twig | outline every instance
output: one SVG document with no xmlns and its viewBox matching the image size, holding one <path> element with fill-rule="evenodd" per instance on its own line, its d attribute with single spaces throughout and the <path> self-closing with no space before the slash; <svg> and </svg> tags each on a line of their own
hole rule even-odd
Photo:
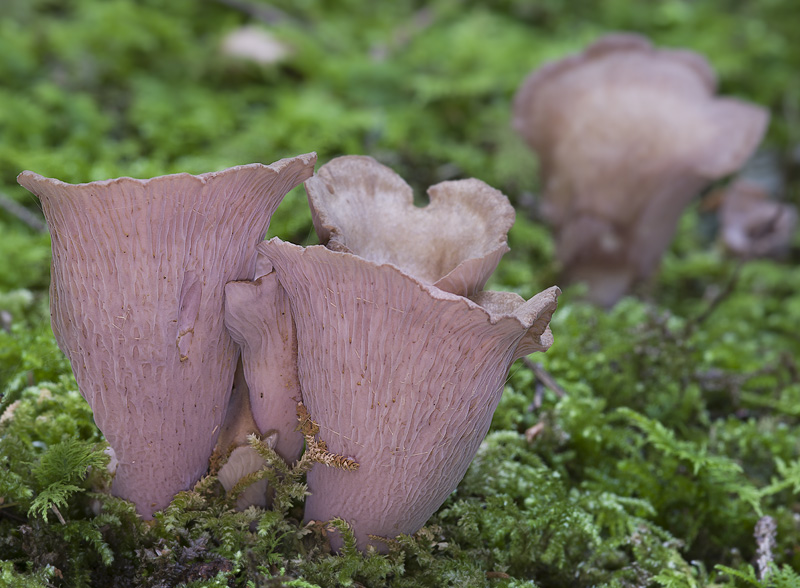
<svg viewBox="0 0 800 588">
<path fill-rule="evenodd" d="M 684 330 L 685 335 L 692 333 L 696 328 L 708 319 L 711 315 L 724 300 L 733 293 L 738 283 L 741 271 L 744 264 L 741 260 L 737 264 L 732 274 L 724 288 L 710 303 L 708 307 L 695 318 L 688 321 Z"/>
<path fill-rule="evenodd" d="M 0 518 L 4 516 L 17 521 L 21 522 L 25 522 L 28 520 L 25 518 L 17 515 L 12 512 L 7 510 L 3 510 L 4 508 L 9 507 L 15 507 L 20 505 L 17 503 L 9 503 L 0 505 Z"/>
<path fill-rule="evenodd" d="M 757 558 L 758 578 L 762 581 L 768 577 L 770 570 L 770 566 L 773 562 L 773 554 L 772 552 L 776 545 L 776 537 L 777 527 L 776 522 L 771 516 L 763 516 L 756 524 L 754 532 L 754 536 L 757 544 Z"/>
<path fill-rule="evenodd" d="M 548 388 L 556 394 L 558 398 L 563 398 L 566 393 L 563 388 L 560 387 L 553 376 L 543 368 L 541 364 L 536 363 L 525 357 L 522 361 L 525 366 L 532 371 L 537 379 Z"/>
<path fill-rule="evenodd" d="M 0 208 L 1 208 L 37 232 L 46 232 L 47 228 L 46 224 L 32 212 L 5 194 L 0 193 Z"/>
<path fill-rule="evenodd" d="M 527 429 L 524 434 L 527 442 L 531 445 L 539 435 L 544 431 L 546 426 L 544 422 L 540 421 Z"/>
<path fill-rule="evenodd" d="M 51 509 L 61 523 L 62 525 L 66 525 L 66 522 L 64 518 L 55 504 L 51 504 Z"/>
</svg>

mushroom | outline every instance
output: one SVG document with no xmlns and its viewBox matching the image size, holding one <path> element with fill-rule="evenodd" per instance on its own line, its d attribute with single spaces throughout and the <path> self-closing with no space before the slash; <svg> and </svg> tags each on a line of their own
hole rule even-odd
<svg viewBox="0 0 800 588">
<path fill-rule="evenodd" d="M 560 290 L 552 288 L 526 302 L 516 294 L 480 290 L 507 248 L 506 235 L 515 215 L 505 196 L 478 180 L 447 181 L 430 188 L 431 203 L 426 208 L 415 208 L 410 187 L 390 169 L 365 156 L 335 158 L 306 182 L 315 228 L 326 245 L 304 248 L 274 239 L 259 246 L 260 260 L 274 268 L 274 277 L 287 296 L 296 331 L 298 378 L 304 406 L 326 452 L 336 457 L 330 465 L 358 463 L 358 467 L 316 467 L 307 474 L 311 494 L 306 503 L 306 521 L 342 517 L 352 524 L 361 549 L 371 544 L 383 550 L 386 544 L 369 538 L 416 532 L 459 483 L 488 428 L 511 362 L 522 355 L 547 349 L 553 341 L 548 326 Z M 252 339 L 257 345 L 275 322 L 273 304 L 254 303 L 255 297 L 228 296 L 225 311 L 259 329 L 241 329 L 244 350 Z M 264 289 L 263 277 L 250 284 L 230 284 L 229 289 Z M 341 537 L 333 536 L 334 549 L 341 545 Z"/>
<path fill-rule="evenodd" d="M 218 436 L 215 450 L 215 454 L 222 456 L 229 454 L 238 446 L 248 445 L 248 437 L 252 434 L 261 435 L 262 431 L 255 422 L 250 403 L 250 392 L 245 379 L 242 357 L 240 357 L 235 370 L 233 383 L 224 421 Z M 213 463 L 210 470 L 214 470 Z"/>
<path fill-rule="evenodd" d="M 241 357 L 237 363 L 232 390 L 228 404 L 226 416 L 210 460 L 210 473 L 215 474 L 226 491 L 230 491 L 244 477 L 260 470 L 268 464 L 249 443 L 249 435 L 254 434 L 261 437 L 261 432 L 255 422 L 250 405 L 249 390 L 244 375 Z M 261 479 L 249 485 L 237 498 L 236 506 L 237 510 L 244 510 L 250 506 L 268 507 L 271 503 L 271 497 L 266 479 Z M 274 449 L 277 432 L 271 432 L 268 436 L 268 445 Z"/>
<path fill-rule="evenodd" d="M 725 191 L 720 212 L 722 239 L 728 250 L 743 258 L 766 257 L 782 258 L 788 254 L 792 237 L 798 221 L 797 207 L 768 199 L 768 193 L 757 184 L 744 178 L 735 182 Z"/>
<path fill-rule="evenodd" d="M 556 304 L 559 288 L 552 287 L 526 302 L 516 294 L 479 292 L 470 299 L 441 289 L 407 273 L 392 264 L 372 262 L 350 253 L 334 251 L 322 246 L 301 247 L 274 239 L 259 245 L 259 252 L 274 265 L 277 276 L 289 299 L 297 331 L 299 379 L 304 402 L 329 452 L 359 464 L 358 470 L 316 467 L 307 474 L 310 494 L 306 502 L 305 520 L 326 521 L 339 516 L 351 524 L 361 550 L 371 544 L 384 551 L 387 544 L 370 536 L 390 537 L 417 532 L 460 482 L 488 429 L 512 361 L 526 354 L 547 349 L 553 341 L 548 325 Z M 332 547 L 341 547 L 341 537 L 333 536 Z"/>
<path fill-rule="evenodd" d="M 290 49 L 280 41 L 267 29 L 256 26 L 242 26 L 232 31 L 223 38 L 221 46 L 222 53 L 227 56 L 251 61 L 263 65 L 269 65 L 277 63 L 285 59 L 290 53 Z"/>
<path fill-rule="evenodd" d="M 320 168 L 319 172 L 305 183 L 315 229 L 322 243 L 332 250 L 353 253 L 378 264 L 391 263 L 422 281 L 452 293 L 468 296 L 480 290 L 508 249 L 506 236 L 514 221 L 514 209 L 502 193 L 477 179 L 443 182 L 429 188 L 430 203 L 424 209 L 414 206 L 412 189 L 399 175 L 371 158 L 362 156 L 345 156 L 334 159 Z"/>
<path fill-rule="evenodd" d="M 234 340 L 241 346 L 245 380 L 249 389 L 248 407 L 258 429 L 262 432 L 274 429 L 278 434 L 274 450 L 285 460 L 291 463 L 300 457 L 303 447 L 303 437 L 295 428 L 296 404 L 301 395 L 297 372 L 297 342 L 288 299 L 269 263 L 263 258 L 259 258 L 258 278 L 254 281 L 234 281 L 225 286 L 225 324 Z"/>
<path fill-rule="evenodd" d="M 308 154 L 267 165 L 251 164 L 196 176 L 184 173 L 143 180 L 124 178 L 74 185 L 28 172 L 21 173 L 17 181 L 40 198 L 52 235 L 51 323 L 58 344 L 70 360 L 81 393 L 91 406 L 96 421 L 119 461 L 111 492 L 134 503 L 144 519 L 168 505 L 175 493 L 189 488 L 205 471 L 226 412 L 239 351 L 223 326 L 223 288 L 228 281 L 254 278 L 256 264 L 255 246 L 263 239 L 273 212 L 289 189 L 312 174 L 316 155 Z"/>
<path fill-rule="evenodd" d="M 543 214 L 555 229 L 558 255 L 568 282 L 587 281 L 591 300 L 610 307 L 637 282 L 650 277 L 672 237 L 680 215 L 692 197 L 714 180 L 730 174 L 742 166 L 759 144 L 768 122 L 768 111 L 740 100 L 715 97 L 716 79 L 705 58 L 691 51 L 655 49 L 645 37 L 629 34 L 616 34 L 602 38 L 580 54 L 543 66 L 525 79 L 514 100 L 514 127 L 540 158 L 543 187 Z"/>
</svg>

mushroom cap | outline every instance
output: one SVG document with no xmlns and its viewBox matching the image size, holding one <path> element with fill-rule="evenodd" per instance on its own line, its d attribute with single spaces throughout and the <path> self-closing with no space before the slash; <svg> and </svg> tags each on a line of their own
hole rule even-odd
<svg viewBox="0 0 800 588">
<path fill-rule="evenodd" d="M 768 195 L 758 184 L 741 178 L 733 183 L 725 192 L 720 213 L 722 236 L 725 246 L 732 252 L 745 258 L 762 257 L 781 257 L 787 255 L 798 220 L 798 212 L 796 207 L 769 199 Z"/>
<path fill-rule="evenodd" d="M 547 348 L 553 341 L 547 325 L 556 306 L 558 288 L 547 289 L 529 301 L 502 293 L 483 293 L 471 300 L 425 283 L 391 264 L 378 264 L 348 253 L 333 251 L 321 246 L 303 248 L 274 239 L 259 245 L 259 252 L 270 260 L 290 300 L 297 328 L 299 377 L 305 405 L 320 428 L 319 436 L 333 453 L 355 459 L 360 465 L 356 472 L 316 466 L 307 476 L 311 494 L 306 503 L 306 519 L 323 521 L 339 515 L 352 524 L 361 549 L 367 546 L 370 534 L 392 537 L 417 531 L 459 483 L 489 427 L 493 413 L 499 401 L 510 364 L 522 354 Z"/>
<path fill-rule="evenodd" d="M 638 218 L 664 174 L 679 173 L 710 180 L 733 173 L 745 162 L 760 142 L 769 119 L 767 110 L 735 99 L 714 97 L 716 83 L 714 74 L 704 57 L 688 51 L 656 49 L 644 36 L 619 34 L 602 38 L 580 54 L 544 66 L 526 79 L 514 100 L 514 127 L 540 156 L 544 165 L 549 214 L 557 224 L 574 213 L 590 213 L 624 225 Z"/>
<path fill-rule="evenodd" d="M 390 263 L 423 282 L 457 294 L 468 296 L 481 289 L 508 248 L 506 236 L 514 221 L 514 211 L 507 199 L 501 192 L 476 179 L 443 182 L 429 188 L 430 203 L 423 208 L 415 206 L 412 189 L 399 175 L 370 157 L 358 156 L 343 156 L 335 159 L 322 166 L 316 175 L 305 182 L 314 225 L 321 242 L 332 250 L 352 253 L 378 264 Z"/>
<path fill-rule="evenodd" d="M 257 244 L 264 238 L 271 216 L 287 191 L 311 175 L 316 156 L 308 154 L 267 165 L 253 164 L 195 176 L 183 173 L 143 180 L 124 178 L 74 185 L 24 171 L 18 182 L 39 197 L 52 234 L 51 322 L 58 344 L 70 361 L 81 393 L 91 405 L 95 420 L 119 459 L 113 493 L 134 502 L 144 518 L 167 506 L 176 492 L 190 488 L 205 471 L 227 408 L 239 351 L 223 326 L 223 288 L 228 281 L 254 278 Z"/>
<path fill-rule="evenodd" d="M 290 53 L 289 47 L 277 39 L 267 28 L 249 25 L 237 28 L 226 35 L 222 42 L 221 48 L 223 55 L 248 60 L 264 65 L 277 63 L 285 59 Z"/>
<path fill-rule="evenodd" d="M 558 255 L 568 274 L 605 276 L 603 288 L 607 293 L 650 275 L 672 237 L 679 217 L 691 198 L 711 181 L 732 173 L 744 164 L 760 142 L 770 117 L 765 109 L 736 99 L 715 97 L 715 76 L 705 58 L 689 51 L 657 49 L 643 36 L 618 33 L 601 39 L 581 53 L 541 67 L 526 79 L 514 99 L 514 127 L 541 158 L 544 196 L 542 211 L 557 231 Z"/>
</svg>

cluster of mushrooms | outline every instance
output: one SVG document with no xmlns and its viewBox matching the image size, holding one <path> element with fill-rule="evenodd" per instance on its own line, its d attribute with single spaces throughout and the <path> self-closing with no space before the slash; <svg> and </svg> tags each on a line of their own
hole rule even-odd
<svg viewBox="0 0 800 588">
<path fill-rule="evenodd" d="M 53 330 L 118 464 L 111 492 L 134 503 L 144 519 L 167 506 L 177 492 L 191 488 L 208 470 L 215 447 L 229 457 L 218 477 L 228 489 L 245 475 L 267 466 L 246 441 L 249 434 L 263 435 L 286 462 L 296 461 L 317 434 L 326 460 L 308 472 L 307 522 L 342 517 L 352 525 L 360 548 L 385 546 L 373 538 L 416 532 L 459 483 L 487 432 L 512 361 L 553 344 L 549 324 L 560 290 L 554 286 L 526 301 L 516 294 L 482 289 L 505 251 L 515 212 L 504 195 L 477 179 L 444 182 L 430 188 L 430 204 L 416 208 L 410 187 L 392 171 L 369 157 L 347 156 L 331 160 L 314 175 L 314 153 L 266 164 L 252 164 L 200 175 L 178 174 L 143 180 L 125 178 L 73 185 L 24 171 L 18 182 L 39 197 L 52 234 L 51 314 Z M 735 100 L 714 98 L 714 76 L 704 59 L 690 52 L 657 50 L 639 36 L 615 35 L 595 43 L 582 54 L 543 67 L 526 80 L 514 103 L 514 125 L 541 157 L 547 216 L 555 230 L 568 281 L 587 280 L 596 301 L 609 305 L 651 271 L 669 241 L 682 208 L 701 187 L 741 166 L 758 144 L 769 117 L 764 110 Z M 320 246 L 302 247 L 276 239 L 264 241 L 270 218 L 287 192 L 304 181 Z M 239 499 L 239 507 L 268 504 L 268 488 L 256 483 Z M 297 430 L 298 412 L 308 417 Z"/>
<path fill-rule="evenodd" d="M 446 182 L 431 187 L 428 207 L 415 208 L 411 189 L 398 175 L 369 157 L 345 156 L 327 163 L 313 178 L 314 153 L 268 165 L 253 164 L 202 175 L 177 174 L 145 180 L 127 178 L 72 185 L 24 171 L 18 181 L 40 198 L 52 235 L 51 313 L 53 330 L 117 462 L 112 493 L 133 502 L 146 519 L 206 473 L 214 446 L 239 443 L 219 477 L 237 473 L 227 484 L 266 465 L 246 443 L 247 434 L 270 435 L 275 451 L 288 462 L 299 459 L 305 436 L 297 428 L 297 406 L 302 405 L 332 460 L 309 471 L 305 519 L 323 521 L 339 516 L 350 522 L 363 549 L 372 536 L 389 537 L 417 531 L 460 482 L 489 427 L 511 363 L 519 357 L 549 348 L 553 340 L 548 326 L 559 292 L 555 286 L 526 301 L 516 294 L 482 290 L 504 252 L 515 212 L 504 195 L 476 179 Z M 304 248 L 276 239 L 263 242 L 269 219 L 286 193 L 304 179 L 321 245 Z M 244 497 L 245 503 L 266 504 L 266 489 L 258 485 Z"/>
<path fill-rule="evenodd" d="M 581 53 L 539 68 L 526 79 L 515 98 L 513 125 L 539 157 L 542 181 L 542 213 L 555 231 L 557 256 L 563 268 L 562 283 L 587 282 L 589 298 L 598 305 L 611 306 L 636 285 L 652 275 L 674 234 L 680 216 L 693 197 L 713 182 L 740 170 L 760 144 L 770 118 L 767 110 L 740 100 L 716 96 L 716 77 L 705 57 L 687 50 L 657 49 L 642 35 L 616 34 L 601 38 Z M 762 197 L 742 197 L 741 182 L 725 198 L 721 214 L 723 240 L 730 250 L 745 257 L 779 255 L 787 249 L 798 217 L 794 208 Z"/>
</svg>

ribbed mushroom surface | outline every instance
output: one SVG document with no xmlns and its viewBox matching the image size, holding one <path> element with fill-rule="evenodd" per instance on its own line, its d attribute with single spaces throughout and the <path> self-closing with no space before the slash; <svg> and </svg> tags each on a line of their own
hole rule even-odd
<svg viewBox="0 0 800 588">
<path fill-rule="evenodd" d="M 223 326 L 223 288 L 228 281 L 254 278 L 257 244 L 263 239 L 272 214 L 286 193 L 313 173 L 314 153 L 266 165 L 252 164 L 201 175 L 178 174 L 143 180 L 125 178 L 73 185 L 24 171 L 18 181 L 39 197 L 52 235 L 51 313 L 53 330 L 59 345 L 70 361 L 81 392 L 91 405 L 96 423 L 113 448 L 119 462 L 112 492 L 133 502 L 145 519 L 166 506 L 176 492 L 190 488 L 205 471 L 225 414 L 239 351 Z"/>
<path fill-rule="evenodd" d="M 553 341 L 547 324 L 556 306 L 558 288 L 552 287 L 526 302 L 516 295 L 485 296 L 486 306 L 427 284 L 389 264 L 380 264 L 320 246 L 304 248 L 275 239 L 261 244 L 258 251 L 274 265 L 277 277 L 289 297 L 297 329 L 299 378 L 304 402 L 313 420 L 319 423 L 319 436 L 333 453 L 354 459 L 359 465 L 357 472 L 317 466 L 307 475 L 311 494 L 306 501 L 306 520 L 325 520 L 341 516 L 353 525 L 361 549 L 370 544 L 369 534 L 389 537 L 418 530 L 459 483 L 488 429 L 512 361 L 521 355 L 548 348 Z"/>
</svg>

